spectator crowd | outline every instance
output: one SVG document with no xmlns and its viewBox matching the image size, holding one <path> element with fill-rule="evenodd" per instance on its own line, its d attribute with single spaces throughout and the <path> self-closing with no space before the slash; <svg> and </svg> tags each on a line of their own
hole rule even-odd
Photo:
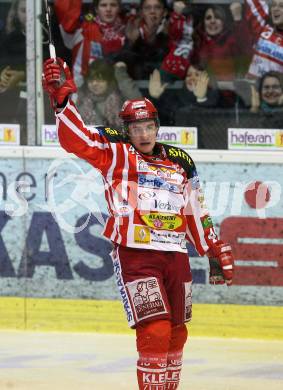
<svg viewBox="0 0 283 390">
<path fill-rule="evenodd" d="M 145 96 L 150 98 L 159 110 L 161 125 L 168 126 L 198 126 L 200 133 L 207 127 L 213 137 L 214 128 L 213 121 L 206 120 L 221 111 L 224 128 L 226 119 L 236 127 L 282 127 L 283 99 L 283 0 L 271 0 L 270 4 L 263 0 L 247 0 L 228 2 L 220 5 L 215 1 L 205 4 L 184 0 L 126 0 L 95 0 L 91 3 L 85 3 L 81 0 L 53 0 L 52 5 L 56 48 L 58 55 L 64 57 L 71 67 L 79 91 L 74 98 L 86 123 L 120 128 L 121 124 L 118 115 L 124 100 Z M 26 0 L 14 0 L 3 23 L 0 38 L 1 55 L 0 68 L 0 106 L 9 101 L 18 102 L 10 105 L 8 110 L 1 109 L 0 123 L 9 123 L 21 120 L 22 92 L 25 84 L 26 40 L 25 36 Z M 49 55 L 44 44 L 43 45 L 44 58 Z M 208 144 L 202 143 L 200 138 L 200 147 L 212 147 Z M 219 139 L 219 147 L 224 146 Z"/>
</svg>

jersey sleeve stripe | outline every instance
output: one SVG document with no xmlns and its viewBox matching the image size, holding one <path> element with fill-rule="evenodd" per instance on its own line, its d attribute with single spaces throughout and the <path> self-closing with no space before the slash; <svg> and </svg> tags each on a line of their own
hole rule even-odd
<svg viewBox="0 0 283 390">
<path fill-rule="evenodd" d="M 106 198 L 108 202 L 109 208 L 111 210 L 109 210 L 112 215 L 115 211 L 114 201 L 113 190 L 113 174 L 116 166 L 117 160 L 117 145 L 113 143 L 112 147 L 113 151 L 113 156 L 111 164 L 108 170 L 105 175 L 105 188 Z M 112 222 L 110 227 L 110 220 L 109 222 L 105 227 L 104 231 L 109 238 L 114 241 L 114 239 L 111 239 L 116 236 L 117 232 L 117 223 L 113 224 L 113 220 L 112 218 Z M 113 228 L 112 232 L 110 232 L 110 228 Z"/>
<path fill-rule="evenodd" d="M 78 128 L 79 126 L 83 132 L 84 131 L 88 136 L 89 133 L 95 135 L 99 137 L 101 137 L 101 134 L 100 134 L 98 129 L 94 126 L 86 126 L 81 116 L 73 102 L 70 102 L 70 104 L 67 108 L 69 113 L 69 110 L 75 118 L 72 118 L 79 124 Z"/>
<path fill-rule="evenodd" d="M 63 113 L 60 118 L 65 125 L 75 134 L 89 146 L 92 147 L 96 147 L 99 149 L 103 150 L 109 148 L 109 144 L 105 143 L 98 142 L 97 140 L 92 140 L 78 127 L 66 116 Z"/>
<path fill-rule="evenodd" d="M 128 190 L 127 192 L 128 186 L 128 177 L 129 165 L 128 156 L 128 152 L 127 148 L 125 144 L 123 144 L 124 158 L 124 167 L 122 173 L 122 198 L 126 200 L 128 200 Z"/>
<path fill-rule="evenodd" d="M 89 137 L 89 134 L 97 135 L 98 137 L 102 137 L 101 136 L 98 129 L 94 126 L 86 126 L 81 116 L 72 100 L 69 100 L 66 106 L 63 111 L 56 115 L 56 118 L 62 119 L 63 115 L 64 116 L 68 117 L 71 121 L 73 121 L 76 126 Z"/>
<path fill-rule="evenodd" d="M 96 134 L 100 136 L 98 129 L 94 126 L 85 126 L 85 125 L 82 118 L 80 114 L 77 110 L 74 104 L 71 103 L 68 107 L 68 108 L 75 116 L 80 123 L 80 125 L 84 130 L 89 132 L 92 134 Z"/>
</svg>

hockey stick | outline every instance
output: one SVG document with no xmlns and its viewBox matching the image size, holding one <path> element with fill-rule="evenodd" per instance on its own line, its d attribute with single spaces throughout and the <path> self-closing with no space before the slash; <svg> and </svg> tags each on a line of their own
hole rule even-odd
<svg viewBox="0 0 283 390">
<path fill-rule="evenodd" d="M 48 4 L 48 0 L 45 0 L 45 1 L 46 21 L 48 30 L 48 34 L 49 48 L 50 58 L 56 59 L 56 52 L 52 35 L 51 24 L 51 17 L 50 8 Z"/>
</svg>

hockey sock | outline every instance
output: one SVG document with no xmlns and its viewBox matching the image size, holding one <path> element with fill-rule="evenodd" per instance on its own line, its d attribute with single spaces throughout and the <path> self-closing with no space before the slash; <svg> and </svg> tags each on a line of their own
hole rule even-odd
<svg viewBox="0 0 283 390">
<path fill-rule="evenodd" d="M 139 354 L 139 358 L 137 362 L 137 377 L 140 390 L 166 390 L 166 376 L 167 356 L 169 347 L 171 332 L 171 325 L 170 321 L 164 320 L 158 320 L 138 326 L 136 330 L 137 338 L 137 349 Z"/>
<path fill-rule="evenodd" d="M 167 354 L 159 354 L 148 356 L 143 354 L 139 354 L 139 358 L 137 362 L 137 374 L 139 389 L 142 390 L 166 390 L 166 374 L 167 358 Z"/>
<path fill-rule="evenodd" d="M 183 347 L 187 339 L 188 332 L 186 327 L 183 323 L 182 325 L 174 326 L 172 328 L 171 340 L 170 344 L 169 351 L 167 358 L 166 385 L 165 390 L 174 390 L 178 388 L 180 382 L 180 378 L 182 366 Z"/>
<path fill-rule="evenodd" d="M 182 361 L 183 351 L 178 351 L 174 352 L 170 352 L 168 355 L 167 360 L 166 381 L 166 385 L 165 390 L 174 390 L 178 388 L 180 381 L 181 372 L 182 366 Z"/>
</svg>

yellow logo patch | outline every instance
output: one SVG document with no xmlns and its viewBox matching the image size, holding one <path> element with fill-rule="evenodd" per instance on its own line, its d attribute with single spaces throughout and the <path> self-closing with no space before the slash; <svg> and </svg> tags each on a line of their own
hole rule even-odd
<svg viewBox="0 0 283 390">
<path fill-rule="evenodd" d="M 184 145 L 193 145 L 195 142 L 195 137 L 193 132 L 191 131 L 186 130 L 182 130 L 181 135 L 181 143 Z"/>
<path fill-rule="evenodd" d="M 283 131 L 277 131 L 275 134 L 275 146 L 278 147 L 283 147 Z"/>
<path fill-rule="evenodd" d="M 181 149 L 179 149 L 171 147 L 169 150 L 169 155 L 173 157 L 177 157 L 181 158 L 185 160 L 191 165 L 192 165 L 192 161 L 188 155 Z"/>
<path fill-rule="evenodd" d="M 16 140 L 15 132 L 14 129 L 10 128 L 4 128 L 4 142 L 15 142 Z"/>
<path fill-rule="evenodd" d="M 151 214 L 146 214 L 141 216 L 142 220 L 146 223 L 146 225 L 151 227 L 152 228 L 156 229 L 171 230 L 175 230 L 182 225 L 182 218 L 178 216 L 172 214 L 160 213 L 149 213 Z"/>
<path fill-rule="evenodd" d="M 119 132 L 117 130 L 109 128 L 105 128 L 105 132 L 110 135 L 113 136 L 118 136 L 119 134 Z"/>
<path fill-rule="evenodd" d="M 134 231 L 134 241 L 135 243 L 139 243 L 150 244 L 150 229 L 146 227 L 142 226 L 135 226 Z"/>
</svg>

